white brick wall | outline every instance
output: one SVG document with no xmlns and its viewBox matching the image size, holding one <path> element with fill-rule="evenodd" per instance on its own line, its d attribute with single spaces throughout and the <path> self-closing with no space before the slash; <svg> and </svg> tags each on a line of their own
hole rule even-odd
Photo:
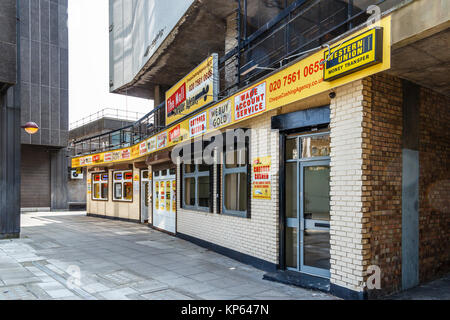
<svg viewBox="0 0 450 320">
<path fill-rule="evenodd" d="M 278 199 L 279 137 L 278 132 L 270 131 L 272 112 L 242 124 L 238 127 L 264 130 L 253 131 L 251 138 L 251 151 L 250 160 L 259 156 L 272 156 L 272 200 L 251 199 L 251 218 L 247 219 L 220 214 L 191 211 L 180 208 L 181 195 L 178 187 L 177 194 L 178 209 L 177 216 L 177 232 L 185 234 L 268 261 L 278 265 L 279 228 L 278 217 Z M 178 165 L 177 184 L 181 186 L 180 173 L 180 168 Z M 217 212 L 216 201 L 214 201 L 214 212 Z M 216 179 L 214 185 L 214 196 L 216 192 Z"/>
<path fill-rule="evenodd" d="M 363 231 L 362 176 L 363 157 L 362 144 L 363 131 L 362 127 L 363 117 L 362 95 L 363 87 L 362 81 L 357 81 L 336 90 L 336 97 L 331 104 L 331 179 L 330 183 L 331 203 L 331 283 L 357 291 L 363 291 L 363 253 L 362 238 Z"/>
</svg>

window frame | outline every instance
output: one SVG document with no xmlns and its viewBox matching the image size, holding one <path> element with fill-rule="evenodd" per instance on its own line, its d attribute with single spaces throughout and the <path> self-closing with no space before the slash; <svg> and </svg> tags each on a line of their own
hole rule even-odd
<svg viewBox="0 0 450 320">
<path fill-rule="evenodd" d="M 313 161 L 328 160 L 331 158 L 331 143 L 330 146 L 330 155 L 324 156 L 303 157 L 303 147 L 302 138 L 312 138 L 316 137 L 327 136 L 331 139 L 331 132 L 327 129 L 322 131 L 311 133 L 298 134 L 286 137 L 286 142 L 289 140 L 296 140 L 297 157 L 292 159 L 287 159 L 285 154 L 286 162 L 294 162 L 298 161 L 303 162 Z"/>
<path fill-rule="evenodd" d="M 251 175 L 250 150 L 250 145 L 247 140 L 245 143 L 245 153 L 246 165 L 240 166 L 242 167 L 228 168 L 226 166 L 226 157 L 228 152 L 239 151 L 235 143 L 233 150 L 224 150 L 222 154 L 223 163 L 221 166 L 221 195 L 222 199 L 221 204 L 222 214 L 237 217 L 249 219 L 251 218 L 250 210 L 251 202 L 251 183 L 250 179 Z M 235 174 L 241 174 L 246 173 L 247 194 L 246 195 L 247 203 L 247 207 L 245 211 L 230 210 L 226 208 L 225 200 L 226 186 L 226 175 Z"/>
<path fill-rule="evenodd" d="M 109 174 L 108 172 L 104 172 L 102 173 L 94 173 L 93 172 L 91 181 L 92 185 L 91 200 L 94 201 L 108 201 L 109 199 Z M 106 183 L 103 179 L 103 175 L 107 175 L 107 179 L 106 182 L 107 187 L 106 198 L 101 197 L 96 199 L 95 194 L 95 185 L 99 185 L 99 191 L 100 197 L 102 194 L 102 185 Z M 99 181 L 95 181 L 95 176 L 100 176 L 100 180 Z"/>
<path fill-rule="evenodd" d="M 117 171 L 113 171 L 112 174 L 112 186 L 113 184 L 112 193 L 112 198 L 113 202 L 123 202 L 132 203 L 134 200 L 134 194 L 133 175 L 133 171 L 131 170 L 119 170 Z M 127 183 L 131 183 L 131 199 L 126 199 L 125 196 L 125 189 L 126 191 L 125 184 Z M 120 185 L 119 184 L 121 185 L 121 194 L 122 198 L 118 199 L 117 197 L 116 199 L 116 185 Z M 120 180 L 116 180 L 116 174 L 118 174 L 119 173 L 123 174 L 122 175 L 122 179 Z M 131 179 L 125 179 L 125 174 L 128 174 L 126 173 L 131 173 Z"/>
<path fill-rule="evenodd" d="M 195 168 L 194 172 L 186 173 L 185 167 L 186 165 L 185 163 L 181 163 L 182 177 L 182 208 L 184 209 L 203 212 L 211 213 L 214 205 L 212 199 L 209 206 L 205 207 L 199 206 L 199 178 L 205 177 L 209 177 L 209 190 L 212 190 L 212 186 L 214 182 L 212 171 L 212 165 L 207 165 L 209 170 L 205 171 L 199 171 L 199 164 L 192 164 Z M 195 205 L 187 205 L 185 200 L 186 180 L 190 178 L 194 178 L 195 184 Z"/>
</svg>

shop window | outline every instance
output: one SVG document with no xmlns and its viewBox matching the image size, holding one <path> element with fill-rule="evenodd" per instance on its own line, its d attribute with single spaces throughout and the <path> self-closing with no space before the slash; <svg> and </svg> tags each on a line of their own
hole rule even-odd
<svg viewBox="0 0 450 320">
<path fill-rule="evenodd" d="M 94 174 L 92 184 L 93 182 L 93 188 L 92 199 L 95 200 L 101 200 L 105 201 L 108 200 L 109 177 L 107 173 L 102 173 L 104 174 Z"/>
<path fill-rule="evenodd" d="M 248 205 L 249 199 L 249 183 L 248 179 L 249 171 L 249 154 L 248 145 L 244 148 L 229 150 L 224 152 L 224 163 L 222 171 L 223 195 L 223 213 L 225 214 L 247 218 L 249 215 Z"/>
<path fill-rule="evenodd" d="M 133 199 L 133 175 L 132 171 L 118 171 L 114 172 L 113 179 L 114 190 L 113 195 L 113 199 L 116 201 L 124 201 L 131 202 Z"/>
<path fill-rule="evenodd" d="M 212 188 L 211 170 L 212 166 L 208 165 L 183 164 L 183 208 L 204 211 L 212 211 L 212 197 L 210 196 Z"/>
<path fill-rule="evenodd" d="M 330 156 L 330 137 L 329 133 L 324 135 L 318 135 L 303 137 L 301 137 L 302 155 L 302 159 L 307 158 L 326 157 Z"/>
</svg>

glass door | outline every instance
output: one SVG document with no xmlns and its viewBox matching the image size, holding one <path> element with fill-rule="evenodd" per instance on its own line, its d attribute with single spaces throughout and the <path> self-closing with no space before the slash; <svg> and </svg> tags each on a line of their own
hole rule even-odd
<svg viewBox="0 0 450 320">
<path fill-rule="evenodd" d="M 151 194 L 150 190 L 151 186 L 150 182 L 149 171 L 144 169 L 141 173 L 141 223 L 145 223 L 148 222 L 149 218 L 149 198 Z"/>
<path fill-rule="evenodd" d="M 176 233 L 176 174 L 174 169 L 158 171 L 153 173 L 153 215 L 153 226 L 159 229 L 167 231 L 174 234 Z"/>
<path fill-rule="evenodd" d="M 302 272 L 310 273 L 326 277 L 330 277 L 330 179 L 330 170 L 329 161 L 314 161 L 310 162 L 305 162 L 300 164 L 301 178 L 300 182 L 302 187 L 300 194 L 301 205 L 300 238 L 301 257 L 300 264 Z"/>
<path fill-rule="evenodd" d="M 285 179 L 286 201 L 286 226 L 285 249 L 286 265 L 288 269 L 324 277 L 330 277 L 330 182 L 329 133 L 323 133 L 307 134 L 288 138 L 286 142 L 286 172 Z"/>
</svg>

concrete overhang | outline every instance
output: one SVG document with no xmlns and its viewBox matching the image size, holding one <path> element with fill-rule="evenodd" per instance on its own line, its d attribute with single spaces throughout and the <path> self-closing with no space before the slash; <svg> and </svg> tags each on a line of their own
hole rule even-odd
<svg viewBox="0 0 450 320">
<path fill-rule="evenodd" d="M 177 24 L 157 50 L 132 81 L 113 91 L 114 93 L 125 94 L 138 97 L 150 99 L 154 99 L 154 89 L 157 84 L 166 89 L 172 86 L 194 69 L 197 65 L 211 54 L 217 52 L 220 57 L 224 55 L 226 28 L 226 17 L 233 13 L 236 7 L 235 1 L 212 0 L 196 0 Z"/>
<path fill-rule="evenodd" d="M 420 85 L 434 90 L 448 96 L 450 95 L 450 75 L 450 2 L 447 0 L 416 0 L 392 12 L 392 67 L 389 73 L 398 77 L 409 80 Z"/>
</svg>

